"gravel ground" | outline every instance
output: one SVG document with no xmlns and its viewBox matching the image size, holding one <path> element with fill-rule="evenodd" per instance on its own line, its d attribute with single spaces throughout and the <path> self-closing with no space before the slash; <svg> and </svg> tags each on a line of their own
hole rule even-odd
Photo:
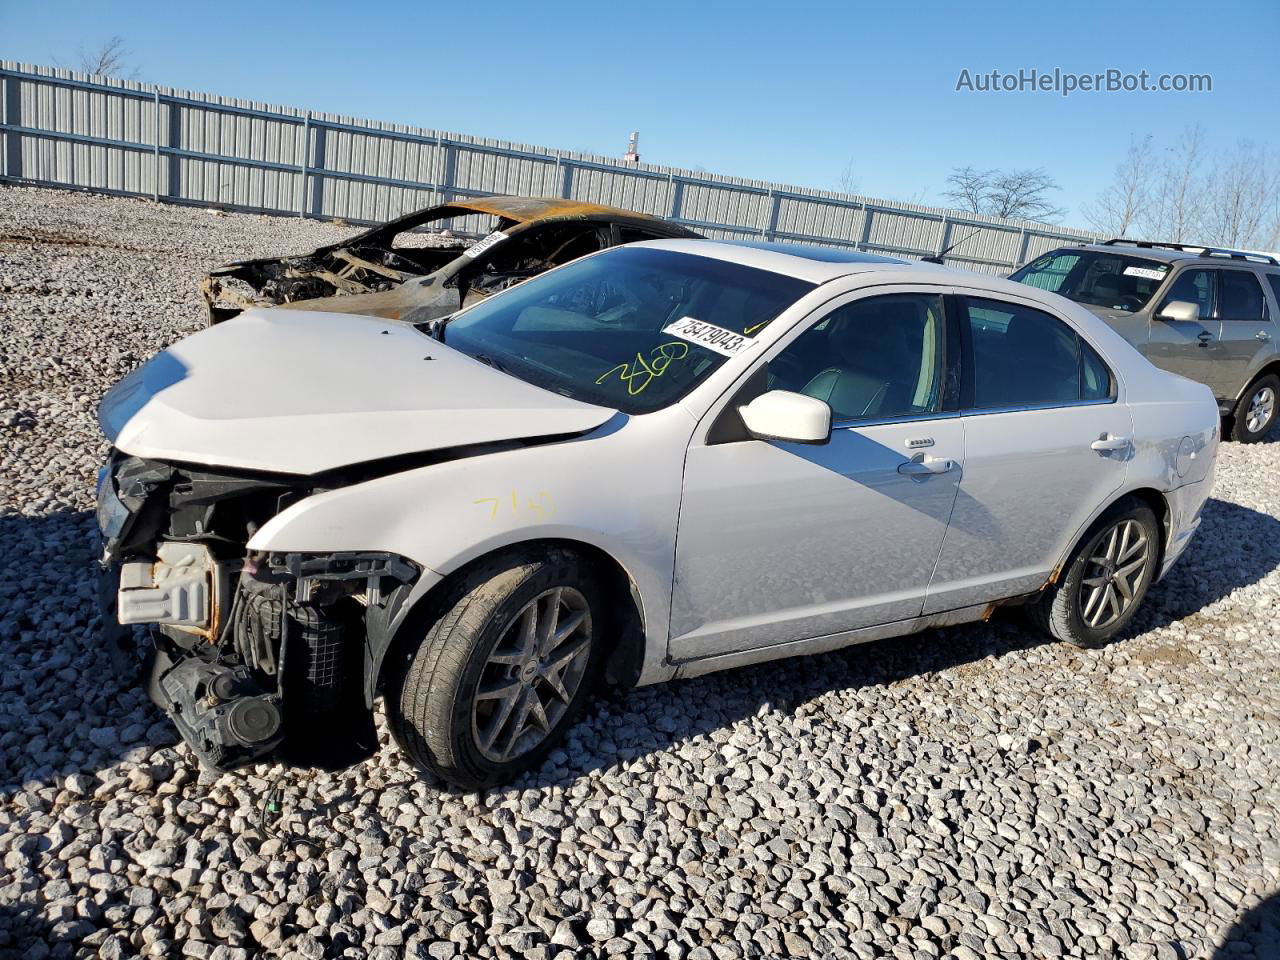
<svg viewBox="0 0 1280 960">
<path fill-rule="evenodd" d="M 1122 641 L 1094 653 L 1045 643 L 1014 617 L 623 694 L 608 692 L 545 766 L 512 788 L 468 796 L 418 778 L 388 745 L 364 766 L 333 775 L 273 768 L 204 776 L 142 693 L 113 677 L 95 638 L 91 500 L 95 472 L 105 448 L 93 416 L 103 389 L 137 363 L 202 322 L 195 281 L 209 267 L 232 258 L 305 250 L 351 229 L 309 221 L 229 214 L 27 188 L 0 188 L 0 926 L 0 954 L 23 956 L 367 957 L 903 957 L 1272 957 L 1280 953 L 1280 829 L 1275 811 L 1280 769 L 1280 442 L 1222 447 L 1217 489 L 1195 543 Z M 277 782 L 285 795 L 282 823 L 258 827 L 262 800 Z"/>
</svg>

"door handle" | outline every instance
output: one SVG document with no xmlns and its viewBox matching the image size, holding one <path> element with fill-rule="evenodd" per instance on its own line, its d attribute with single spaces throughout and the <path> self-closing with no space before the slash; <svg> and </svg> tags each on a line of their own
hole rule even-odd
<svg viewBox="0 0 1280 960">
<path fill-rule="evenodd" d="M 1259 331 L 1255 333 L 1255 339 L 1262 341 L 1267 341 L 1271 339 L 1270 333 L 1266 331 Z"/>
<path fill-rule="evenodd" d="M 1212 334 L 1207 331 L 1203 331 L 1197 335 L 1197 338 L 1201 347 L 1207 347 L 1212 338 Z"/>
<path fill-rule="evenodd" d="M 897 469 L 900 474 L 912 476 L 924 476 L 945 473 L 955 468 L 955 461 L 950 459 L 927 457 L 922 455 L 900 464 Z"/>
<path fill-rule="evenodd" d="M 1118 437 L 1109 434 L 1094 441 L 1090 445 L 1092 450 L 1100 452 L 1113 452 L 1123 450 L 1128 448 L 1130 444 L 1129 438 Z"/>
</svg>

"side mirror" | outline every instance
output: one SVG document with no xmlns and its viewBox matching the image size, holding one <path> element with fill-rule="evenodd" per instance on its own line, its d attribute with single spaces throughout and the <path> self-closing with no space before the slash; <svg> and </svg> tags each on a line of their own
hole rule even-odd
<svg viewBox="0 0 1280 960">
<path fill-rule="evenodd" d="M 831 409 L 827 403 L 806 395 L 784 390 L 772 390 L 761 395 L 738 409 L 744 423 L 752 435 L 760 439 L 770 439 L 801 443 L 819 444 L 829 441 L 831 426 Z"/>
<path fill-rule="evenodd" d="M 1200 309 L 1198 305 L 1189 301 L 1175 300 L 1166 303 L 1157 313 L 1155 319 L 1168 322 L 1179 322 L 1198 321 L 1200 317 Z"/>
</svg>

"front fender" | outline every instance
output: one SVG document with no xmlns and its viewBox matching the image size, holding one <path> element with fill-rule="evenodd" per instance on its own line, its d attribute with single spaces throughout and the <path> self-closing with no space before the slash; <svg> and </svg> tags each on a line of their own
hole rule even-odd
<svg viewBox="0 0 1280 960">
<path fill-rule="evenodd" d="M 694 421 L 681 408 L 671 408 L 574 440 L 501 451 L 417 468 L 311 496 L 283 511 L 257 531 L 247 546 L 250 551 L 316 553 L 364 549 L 392 553 L 415 561 L 433 574 L 432 585 L 479 557 L 516 544 L 549 539 L 581 542 L 607 553 L 625 570 L 635 589 L 647 631 L 641 683 L 662 678 L 668 636 L 675 539 L 684 457 Z"/>
</svg>

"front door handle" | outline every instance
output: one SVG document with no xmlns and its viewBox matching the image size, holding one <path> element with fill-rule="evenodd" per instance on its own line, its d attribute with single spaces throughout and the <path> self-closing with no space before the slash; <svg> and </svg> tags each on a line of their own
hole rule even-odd
<svg viewBox="0 0 1280 960">
<path fill-rule="evenodd" d="M 955 468 L 955 461 L 950 459 L 928 457 L 919 455 L 913 459 L 900 464 L 897 469 L 900 474 L 914 476 L 936 475 L 947 472 Z"/>
<path fill-rule="evenodd" d="M 1128 448 L 1130 444 L 1129 438 L 1119 437 L 1109 434 L 1092 442 L 1090 446 L 1092 450 L 1100 452 L 1113 452 L 1123 450 Z"/>
<path fill-rule="evenodd" d="M 1201 347 L 1207 347 L 1212 338 L 1212 334 L 1207 331 L 1203 331 L 1197 335 L 1197 338 Z"/>
<path fill-rule="evenodd" d="M 1270 333 L 1266 331 L 1259 331 L 1255 333 L 1255 339 L 1262 341 L 1267 341 L 1271 339 Z"/>
</svg>

